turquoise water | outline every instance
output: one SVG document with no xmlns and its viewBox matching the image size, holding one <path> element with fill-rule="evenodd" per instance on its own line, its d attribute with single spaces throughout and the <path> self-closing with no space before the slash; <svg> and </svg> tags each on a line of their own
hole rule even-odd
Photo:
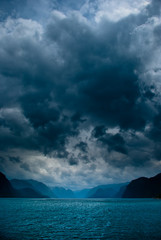
<svg viewBox="0 0 161 240">
<path fill-rule="evenodd" d="M 133 199 L 129 200 L 125 199 L 50 199 L 0 199 L 0 239 L 11 239 L 16 240 L 35 239 L 58 239 L 62 240 L 69 239 L 119 239 L 142 239 L 150 240 L 161 239 L 161 200 L 149 199 L 138 199 L 140 200 Z"/>
</svg>

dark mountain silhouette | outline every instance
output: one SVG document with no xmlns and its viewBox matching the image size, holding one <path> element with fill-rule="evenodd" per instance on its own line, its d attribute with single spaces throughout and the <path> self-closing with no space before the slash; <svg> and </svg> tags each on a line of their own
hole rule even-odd
<svg viewBox="0 0 161 240">
<path fill-rule="evenodd" d="M 0 197 L 9 197 L 26 198 L 44 198 L 44 197 L 46 198 L 47 196 L 42 194 L 38 192 L 33 189 L 29 188 L 25 188 L 18 190 L 14 188 L 4 174 L 0 172 Z"/>
<path fill-rule="evenodd" d="M 156 196 L 156 197 L 161 199 L 161 193 Z"/>
<path fill-rule="evenodd" d="M 62 187 L 56 187 L 50 188 L 44 184 L 40 182 L 33 180 L 22 180 L 14 179 L 9 181 L 4 174 L 0 172 L 0 197 L 6 197 L 29 198 L 45 198 L 49 197 L 66 198 L 121 198 L 119 197 L 128 198 L 151 198 L 156 197 L 161 198 L 161 173 L 155 176 L 150 178 L 142 177 L 134 180 L 129 183 L 114 184 L 102 185 L 95 187 L 91 189 L 83 189 L 79 191 L 73 191 L 69 189 L 66 189 Z"/>
<path fill-rule="evenodd" d="M 43 183 L 35 180 L 29 179 L 31 180 L 24 180 L 14 179 L 10 181 L 10 182 L 15 189 L 19 189 L 19 190 L 24 188 L 28 188 L 32 189 L 37 192 L 38 192 L 43 195 L 45 195 L 51 198 L 56 198 L 56 196 L 50 188 Z"/>
<path fill-rule="evenodd" d="M 129 183 L 126 188 L 123 194 L 123 198 L 151 198 L 159 196 L 161 192 L 161 173 L 155 176 L 150 178 L 142 177 L 134 180 Z"/>
<path fill-rule="evenodd" d="M 0 172 L 0 197 L 16 197 L 17 193 L 8 180 L 3 173 Z"/>
</svg>

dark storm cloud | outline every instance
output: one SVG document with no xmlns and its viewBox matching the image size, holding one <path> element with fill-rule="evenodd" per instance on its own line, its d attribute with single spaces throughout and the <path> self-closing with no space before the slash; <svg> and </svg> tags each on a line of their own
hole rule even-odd
<svg viewBox="0 0 161 240">
<path fill-rule="evenodd" d="M 118 152 L 120 152 L 124 154 L 127 154 L 127 151 L 125 145 L 125 141 L 123 137 L 119 134 L 114 134 L 116 135 L 105 137 L 107 138 L 102 138 L 101 141 L 108 144 L 109 148 L 109 151 L 114 150 Z"/>
<path fill-rule="evenodd" d="M 24 163 L 20 165 L 20 168 L 24 169 L 25 171 L 29 171 L 30 172 L 31 171 L 30 166 L 26 163 Z"/>
<path fill-rule="evenodd" d="M 35 128 L 37 128 L 41 126 L 44 126 L 51 121 L 52 122 L 56 122 L 59 120 L 60 114 L 56 107 L 55 108 L 49 105 L 51 101 L 50 96 L 47 97 L 45 93 L 42 91 L 43 92 L 25 94 L 21 99 L 21 102 L 23 110 L 25 115 L 30 121 L 34 127 Z"/>
<path fill-rule="evenodd" d="M 70 162 L 68 163 L 72 166 L 75 165 L 78 165 L 78 159 L 74 158 L 75 157 L 70 157 L 68 161 Z"/>
<path fill-rule="evenodd" d="M 136 15 L 130 15 L 116 22 L 109 21 L 104 19 L 94 26 L 77 11 L 63 15 L 63 12 L 53 11 L 44 24 L 39 24 L 37 20 L 39 15 L 37 10 L 37 17 L 29 18 L 37 8 L 35 2 L 30 13 L 29 8 L 20 14 L 21 5 L 15 4 L 15 11 L 19 13 L 12 18 L 6 18 L 1 25 L 2 34 L 0 38 L 1 49 L 0 53 L 0 79 L 1 83 L 0 90 L 0 126 L 0 131 L 1 150 L 16 148 L 34 150 L 60 158 L 65 158 L 72 165 L 77 165 L 79 161 L 89 162 L 87 154 L 89 145 L 83 140 L 76 141 L 72 151 L 79 150 L 79 157 L 71 156 L 67 147 L 70 138 L 77 138 L 81 131 L 92 127 L 93 131 L 91 137 L 109 153 L 114 152 L 129 156 L 132 160 L 124 160 L 120 166 L 128 164 L 137 165 L 136 155 L 140 165 L 154 156 L 141 153 L 140 158 L 132 151 L 137 145 L 137 141 L 129 141 L 133 144 L 129 148 L 129 143 L 126 139 L 126 132 L 133 131 L 134 135 L 139 132 L 152 141 L 160 142 L 160 102 L 156 104 L 157 92 L 153 84 L 144 84 L 140 76 L 146 64 L 138 53 L 134 35 L 134 31 L 139 27 L 145 25 L 150 17 L 159 15 L 159 1 L 153 1 L 146 10 Z M 42 5 L 51 10 L 61 10 L 61 4 L 55 1 L 48 1 L 45 6 L 45 1 L 41 1 Z M 159 44 L 160 34 L 160 29 L 157 25 L 154 29 L 154 48 Z M 68 4 L 64 2 L 62 9 L 67 13 L 67 8 L 79 9 L 72 0 Z M 1 4 L 3 13 L 10 15 L 11 7 L 2 0 Z M 121 132 L 114 134 L 107 133 L 108 128 L 118 127 Z M 158 147 L 153 153 L 159 159 Z M 28 165 L 20 165 L 24 169 L 29 171 Z M 29 6 L 32 1 L 25 1 L 25 6 Z M 145 134 L 145 128 L 149 124 L 150 128 Z M 46 16 L 47 10 L 41 15 Z M 8 9 L 8 12 L 3 9 Z"/>
<path fill-rule="evenodd" d="M 146 113 L 141 110 L 147 105 L 142 95 L 139 80 L 134 70 L 139 68 L 141 63 L 137 55 L 133 55 L 127 50 L 131 43 L 131 37 L 130 33 L 137 24 L 142 24 L 145 20 L 142 16 L 138 17 L 130 17 L 115 24 L 115 23 L 104 22 L 101 29 L 100 38 L 96 35 L 95 31 L 92 31 L 88 25 L 74 16 L 63 19 L 59 19 L 55 18 L 49 25 L 47 30 L 47 34 L 50 39 L 61 48 L 62 57 L 66 64 L 64 68 L 64 75 L 66 87 L 66 92 L 61 100 L 63 105 L 68 101 L 68 107 L 73 109 L 77 108 L 81 114 L 87 114 L 89 118 L 97 120 L 109 125 L 118 125 L 122 128 L 129 129 L 127 128 L 141 129 L 145 126 L 147 119 Z"/>
<path fill-rule="evenodd" d="M 85 153 L 87 152 L 88 146 L 86 142 L 81 142 L 83 141 L 79 142 L 79 143 L 75 145 L 75 149 L 79 149 L 81 151 Z"/>
<path fill-rule="evenodd" d="M 106 127 L 102 125 L 101 126 L 97 126 L 93 129 L 92 133 L 93 137 L 97 138 L 101 137 L 106 134 Z"/>
<path fill-rule="evenodd" d="M 111 151 L 121 152 L 119 153 L 127 154 L 126 143 L 123 137 L 118 133 L 113 135 L 113 134 L 106 133 L 104 130 L 104 126 L 98 126 L 93 130 L 92 134 L 96 139 L 97 137 L 97 141 L 99 141 L 105 146 L 103 147 L 108 147 L 108 151 L 110 152 Z"/>
<path fill-rule="evenodd" d="M 154 118 L 152 125 L 148 132 L 150 138 L 157 142 L 161 142 L 161 110 Z"/>
<path fill-rule="evenodd" d="M 80 114 L 81 113 L 77 112 L 71 117 L 71 121 L 74 123 L 82 122 L 80 123 L 82 123 L 86 121 L 88 119 L 82 119 Z"/>
<path fill-rule="evenodd" d="M 21 162 L 20 157 L 15 157 L 11 156 L 11 158 L 9 155 L 8 159 L 9 157 L 9 161 L 17 163 L 20 163 Z"/>
</svg>

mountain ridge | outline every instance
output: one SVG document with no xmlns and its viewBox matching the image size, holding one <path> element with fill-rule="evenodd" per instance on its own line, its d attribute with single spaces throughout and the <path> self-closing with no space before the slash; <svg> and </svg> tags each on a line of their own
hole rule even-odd
<svg viewBox="0 0 161 240">
<path fill-rule="evenodd" d="M 38 198 L 152 198 L 161 197 L 161 173 L 149 178 L 145 177 L 140 177 L 131 181 L 132 182 L 126 183 L 99 185 L 90 189 L 83 189 L 79 191 L 74 191 L 61 187 L 49 187 L 43 183 L 32 179 L 27 180 L 13 179 L 9 181 L 4 174 L 0 172 L 0 197 L 5 197 Z"/>
<path fill-rule="evenodd" d="M 29 188 L 15 189 L 10 182 L 2 172 L 0 172 L 0 197 L 18 198 L 47 198 L 48 196 L 41 194 L 33 189 Z"/>
<path fill-rule="evenodd" d="M 154 176 L 149 178 L 145 177 L 141 177 L 133 180 L 128 184 L 123 194 L 123 198 L 154 198 L 160 195 L 161 193 L 161 173 L 158 174 Z"/>
<path fill-rule="evenodd" d="M 24 188 L 30 188 L 43 195 L 45 195 L 51 198 L 56 198 L 55 194 L 52 191 L 48 186 L 41 182 L 31 179 L 25 180 L 17 179 L 14 179 L 10 180 L 10 182 L 15 189 L 20 190 Z"/>
</svg>

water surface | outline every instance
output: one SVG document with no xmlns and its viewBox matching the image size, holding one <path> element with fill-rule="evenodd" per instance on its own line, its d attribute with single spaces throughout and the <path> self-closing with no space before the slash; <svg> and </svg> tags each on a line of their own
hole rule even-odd
<svg viewBox="0 0 161 240">
<path fill-rule="evenodd" d="M 69 239 L 129 239 L 142 239 L 150 240 L 161 239 L 161 200 L 153 199 L 72 199 L 0 199 L 0 239 L 20 240 L 31 239 L 58 239 L 62 240 Z"/>
</svg>

